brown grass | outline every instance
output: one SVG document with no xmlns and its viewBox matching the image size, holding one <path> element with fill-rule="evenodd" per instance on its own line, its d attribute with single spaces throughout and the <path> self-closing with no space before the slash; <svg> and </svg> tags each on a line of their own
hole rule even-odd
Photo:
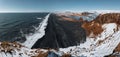
<svg viewBox="0 0 120 57">
<path fill-rule="evenodd" d="M 14 48 L 18 49 L 21 48 L 21 45 L 15 42 L 10 43 L 12 42 L 4 42 L 6 41 L 2 42 L 1 43 L 0 45 L 1 51 L 8 52 L 10 52 L 15 49 Z"/>
<path fill-rule="evenodd" d="M 93 22 L 84 22 L 82 26 L 86 31 L 88 37 L 92 32 L 95 36 L 96 36 L 102 32 L 103 32 L 102 25 L 96 22 L 92 21 Z"/>
<path fill-rule="evenodd" d="M 41 52 L 38 54 L 39 55 L 35 57 L 47 57 L 48 56 L 48 52 L 45 53 Z"/>
<path fill-rule="evenodd" d="M 115 23 L 120 25 L 120 13 L 108 13 L 106 14 L 100 15 L 93 21 L 95 21 L 101 24 L 108 23 Z"/>
<path fill-rule="evenodd" d="M 71 55 L 69 54 L 65 54 L 60 57 L 71 57 Z"/>
</svg>

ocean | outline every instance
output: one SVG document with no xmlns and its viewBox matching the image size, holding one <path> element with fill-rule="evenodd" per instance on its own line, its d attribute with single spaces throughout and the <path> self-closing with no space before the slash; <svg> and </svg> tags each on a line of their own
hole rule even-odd
<svg viewBox="0 0 120 57">
<path fill-rule="evenodd" d="M 46 13 L 0 13 L 0 43 L 1 41 L 18 42 L 23 45 L 30 48 L 65 48 L 65 47 L 77 45 L 79 43 L 83 43 L 86 39 L 86 35 L 85 30 L 81 27 L 80 26 L 81 23 L 77 22 L 73 22 L 61 20 L 59 19 L 60 17 L 53 13 L 48 13 L 50 14 Z"/>
<path fill-rule="evenodd" d="M 27 34 L 34 33 L 35 29 L 35 27 L 38 27 L 40 22 L 41 22 L 48 13 L 0 13 L 0 41 L 10 41 L 11 42 L 15 41 L 24 42 L 26 40 L 23 35 L 23 34 Z M 22 39 L 23 38 L 25 39 Z"/>
</svg>

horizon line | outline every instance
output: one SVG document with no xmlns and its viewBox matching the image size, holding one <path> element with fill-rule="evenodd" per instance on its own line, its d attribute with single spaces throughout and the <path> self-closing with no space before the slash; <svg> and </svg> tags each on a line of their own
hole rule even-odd
<svg viewBox="0 0 120 57">
<path fill-rule="evenodd" d="M 57 12 L 91 12 L 89 11 L 95 12 L 99 12 L 97 11 L 102 12 L 110 11 L 115 12 L 120 12 L 120 10 L 78 10 L 80 11 L 68 10 L 61 11 L 57 10 L 59 11 L 55 10 L 57 11 L 0 11 L 0 13 L 33 13 L 46 12 L 54 12 L 52 13 Z"/>
</svg>

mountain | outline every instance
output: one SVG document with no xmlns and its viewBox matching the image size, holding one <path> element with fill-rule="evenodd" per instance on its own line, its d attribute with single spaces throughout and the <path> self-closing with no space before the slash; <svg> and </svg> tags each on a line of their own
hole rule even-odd
<svg viewBox="0 0 120 57">
<path fill-rule="evenodd" d="M 114 49 L 116 48 L 120 41 L 119 34 L 120 32 L 119 27 L 120 23 L 119 19 L 120 17 L 120 13 L 108 13 L 104 14 L 101 14 L 95 18 L 95 19 L 91 21 L 81 20 L 79 21 L 83 23 L 82 26 L 86 31 L 87 35 L 86 42 L 81 44 L 78 46 L 72 46 L 68 48 L 62 48 L 59 50 L 64 51 L 67 53 L 69 53 L 73 55 L 74 56 L 80 56 L 95 57 L 102 57 L 106 56 L 110 54 L 114 54 L 114 56 L 116 52 L 113 53 Z"/>
<path fill-rule="evenodd" d="M 116 57 L 120 56 L 119 52 L 120 52 L 120 31 L 120 20 L 119 22 L 120 17 L 120 13 L 118 12 L 103 13 L 91 12 L 87 12 L 77 13 L 67 12 L 67 14 L 63 13 L 52 13 L 45 16 L 41 23 L 40 22 L 38 27 L 35 27 L 35 33 L 31 34 L 33 35 L 26 36 L 26 41 L 22 43 L 17 42 L 0 42 L 0 56 L 3 57 L 41 57 L 109 57 L 116 56 Z M 69 13 L 71 14 L 68 14 Z"/>
</svg>

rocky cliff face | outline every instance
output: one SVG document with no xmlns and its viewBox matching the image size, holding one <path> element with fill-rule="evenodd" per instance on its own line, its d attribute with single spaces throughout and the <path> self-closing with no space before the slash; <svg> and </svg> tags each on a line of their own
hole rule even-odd
<svg viewBox="0 0 120 57">
<path fill-rule="evenodd" d="M 81 56 L 83 55 L 89 57 L 102 57 L 107 55 L 112 54 L 112 55 L 116 53 L 117 52 L 112 52 L 117 50 L 118 51 L 120 50 L 118 49 L 119 45 L 118 45 L 120 41 L 118 40 L 120 40 L 119 35 L 119 30 L 120 32 L 119 27 L 120 23 L 119 25 L 120 14 L 118 13 L 107 13 L 105 14 L 101 14 L 98 16 L 93 20 L 89 21 L 82 18 L 81 18 L 78 20 L 76 21 L 75 19 L 75 22 L 79 22 L 83 24 L 81 24 L 82 28 L 86 29 L 85 30 L 87 35 L 86 42 L 82 44 L 79 44 L 81 45 L 77 47 L 73 46 L 68 48 L 59 49 L 63 51 L 64 49 L 66 53 L 74 54 L 74 56 Z M 90 14 L 85 13 L 87 14 L 83 14 L 87 16 L 88 15 Z M 119 52 L 116 54 L 118 55 Z M 105 51 L 100 51 L 103 50 Z M 83 51 L 80 51 L 81 50 Z"/>
<path fill-rule="evenodd" d="M 80 28 L 81 23 L 78 22 L 66 21 L 62 19 L 61 21 L 60 19 L 62 18 L 60 18 L 57 16 L 53 14 L 51 14 L 51 16 L 49 18 L 47 28 L 45 29 L 45 33 L 46 33 L 42 38 L 38 40 L 32 48 L 65 48 L 66 47 L 78 45 L 81 41 L 81 43 L 85 42 L 86 38 L 86 34 L 84 29 L 81 27 Z"/>
</svg>

